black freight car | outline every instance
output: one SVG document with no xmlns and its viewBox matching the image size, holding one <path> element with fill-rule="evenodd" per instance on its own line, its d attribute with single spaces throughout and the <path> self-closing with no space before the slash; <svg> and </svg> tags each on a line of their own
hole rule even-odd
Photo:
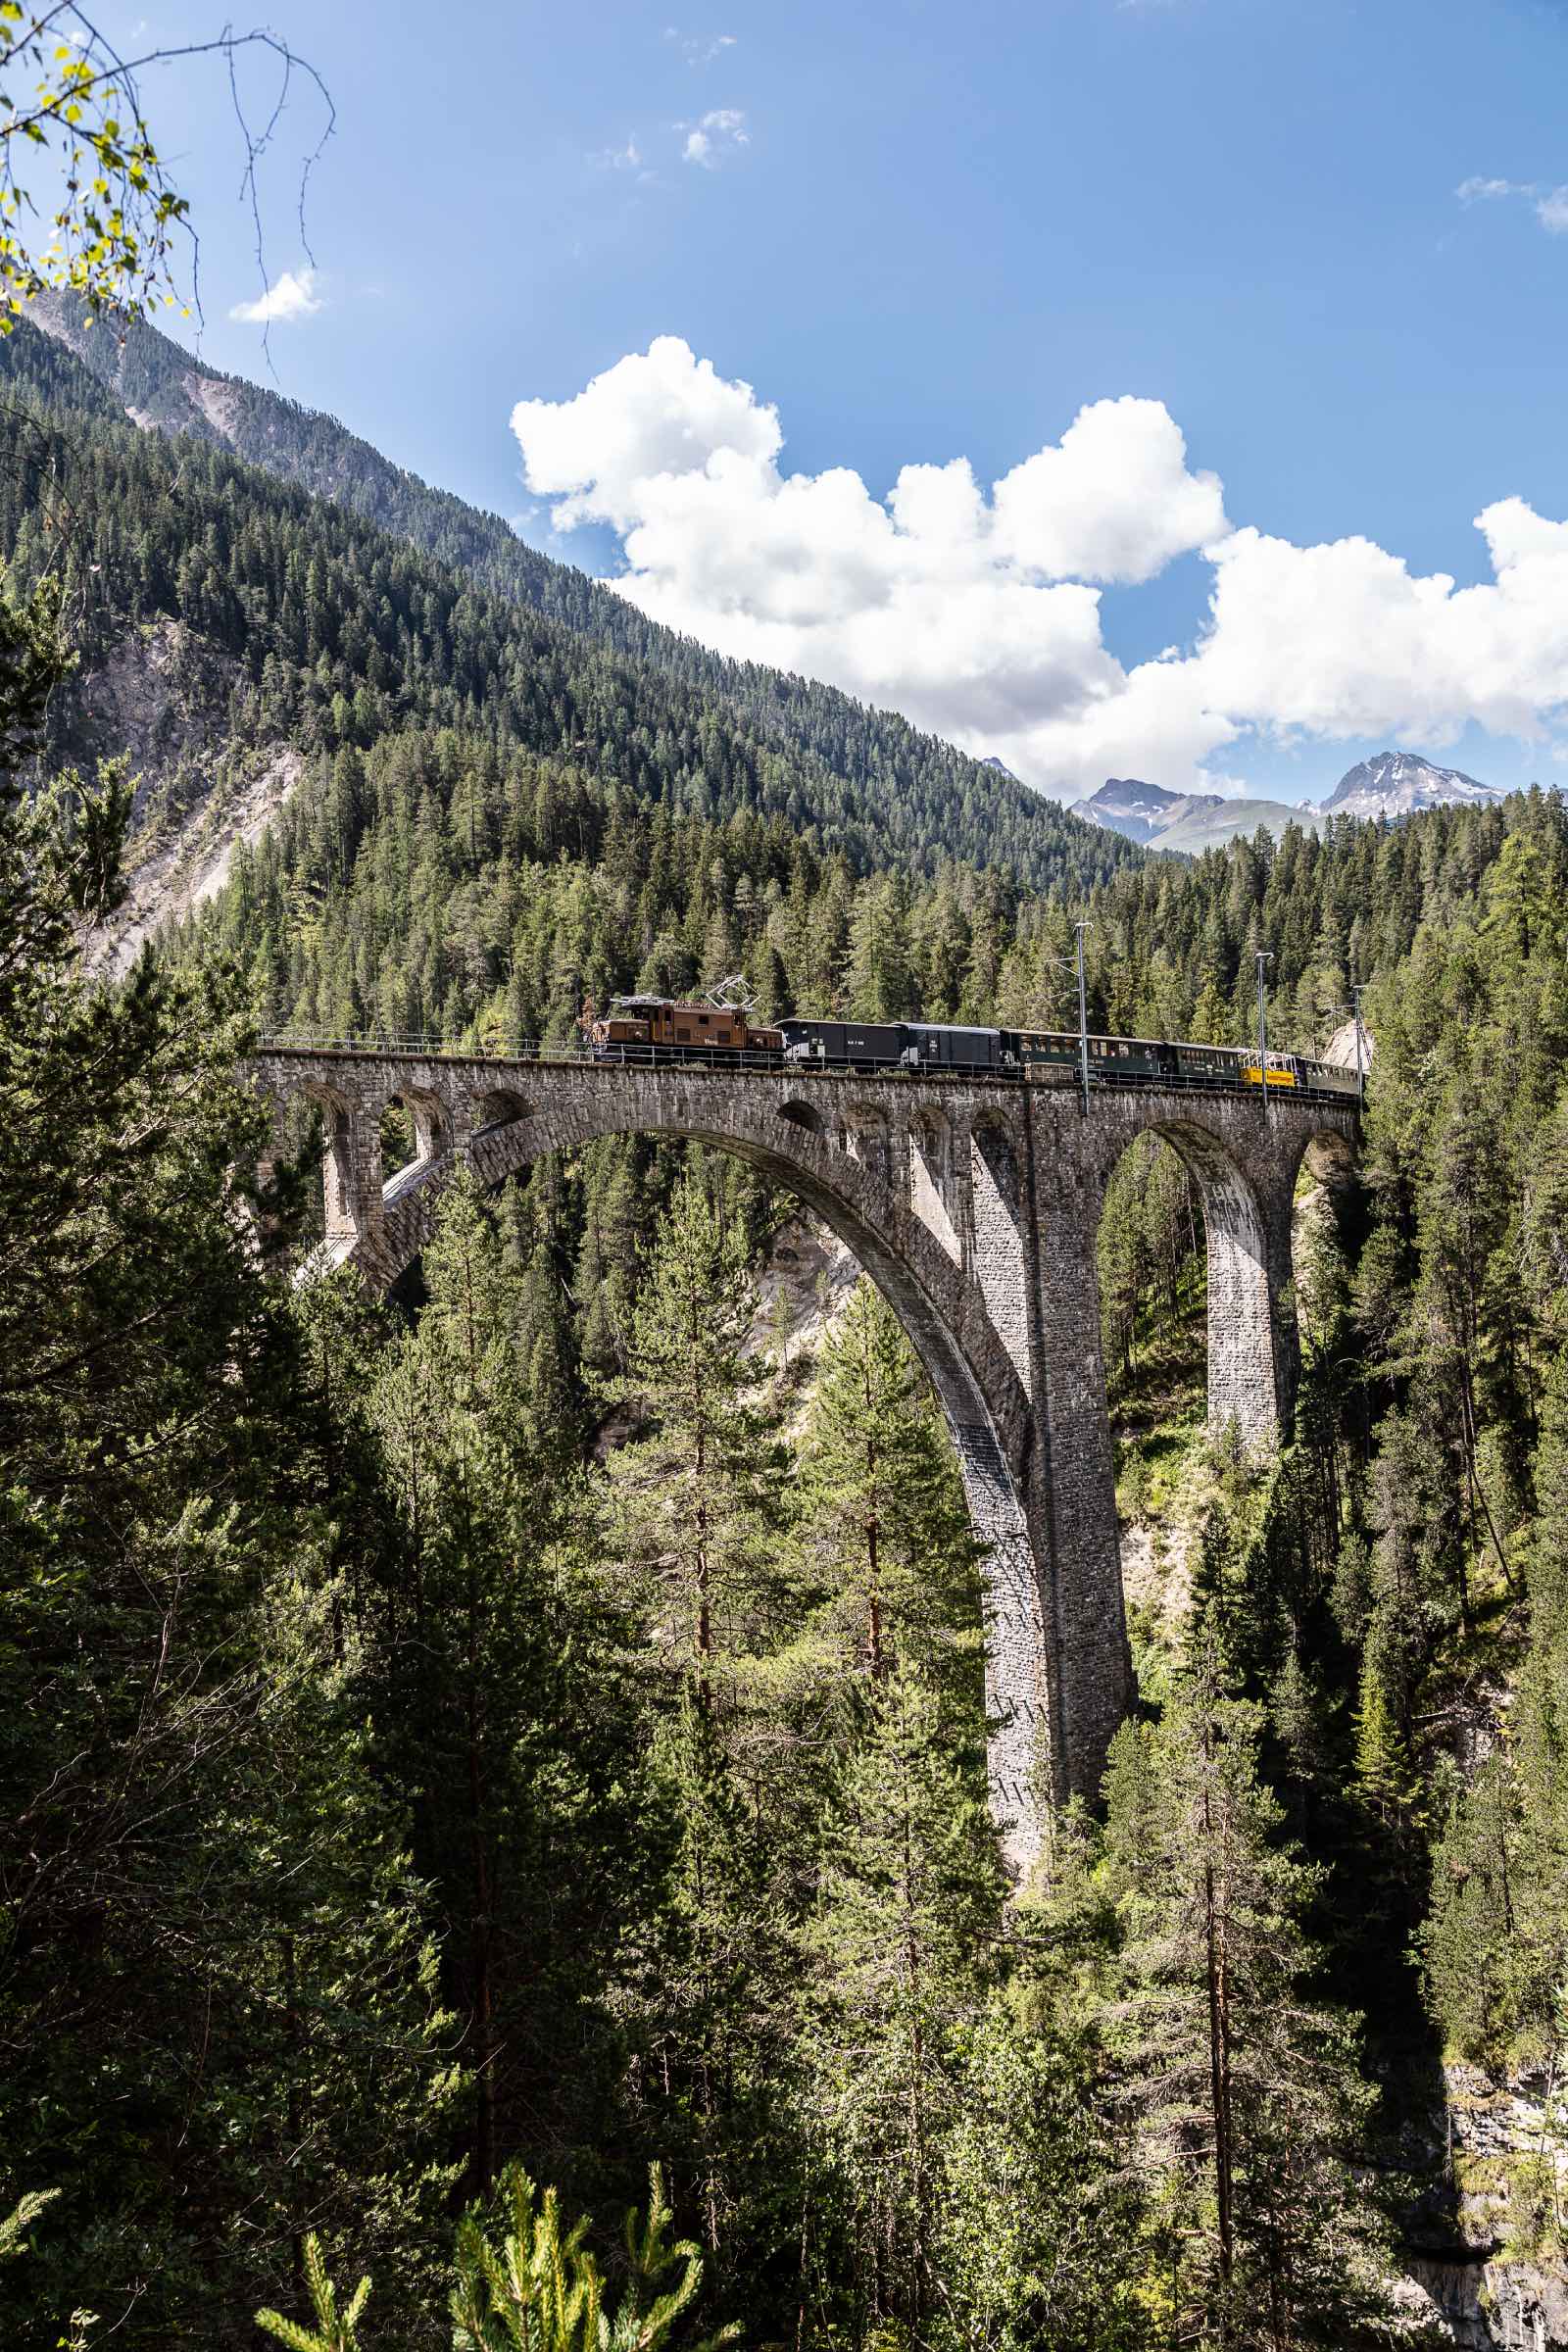
<svg viewBox="0 0 1568 2352">
<path fill-rule="evenodd" d="M 993 1029 L 942 1023 L 920 1024 L 906 1024 L 906 1066 L 925 1071 L 961 1073 L 972 1071 L 993 1071 L 1014 1065 L 1005 1051 L 1002 1032 Z"/>
<path fill-rule="evenodd" d="M 785 1059 L 800 1064 L 850 1068 L 864 1073 L 901 1066 L 908 1035 L 903 1024 L 878 1024 L 792 1018 L 780 1022 Z"/>
</svg>

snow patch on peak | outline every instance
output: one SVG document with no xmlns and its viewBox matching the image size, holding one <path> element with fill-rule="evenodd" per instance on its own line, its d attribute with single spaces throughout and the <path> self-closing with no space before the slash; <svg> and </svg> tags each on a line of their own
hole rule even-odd
<svg viewBox="0 0 1568 2352">
<path fill-rule="evenodd" d="M 1075 813 L 1092 822 L 1145 844 L 1169 821 L 1171 812 L 1182 804 L 1182 796 L 1135 778 L 1109 778 L 1091 796 L 1076 806 Z"/>
<path fill-rule="evenodd" d="M 1442 806 L 1482 806 L 1503 798 L 1500 789 L 1484 783 L 1457 770 L 1438 766 L 1416 755 L 1391 750 L 1359 763 L 1345 774 L 1324 806 L 1327 813 L 1357 818 L 1405 815 L 1424 808 Z"/>
</svg>

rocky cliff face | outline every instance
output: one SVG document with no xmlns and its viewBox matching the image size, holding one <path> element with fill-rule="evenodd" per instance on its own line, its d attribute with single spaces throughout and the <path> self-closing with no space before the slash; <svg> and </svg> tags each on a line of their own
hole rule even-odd
<svg viewBox="0 0 1568 2352">
<path fill-rule="evenodd" d="M 748 1353 L 768 1352 L 786 1370 L 808 1362 L 842 1319 L 860 1269 L 848 1248 L 820 1221 L 804 1213 L 789 1218 L 775 1234 L 758 1279 L 759 1308 L 748 1343 Z"/>
<path fill-rule="evenodd" d="M 103 661 L 85 671 L 69 689 L 58 726 L 68 756 L 81 764 L 123 756 L 137 784 L 132 826 L 140 827 L 182 775 L 205 792 L 205 776 L 226 744 L 228 697 L 241 674 L 237 663 L 177 621 L 166 618 L 128 629 Z"/>
<path fill-rule="evenodd" d="M 87 939 L 83 954 L 89 968 L 123 974 L 145 941 L 166 921 L 182 919 L 222 887 L 239 843 L 253 845 L 286 804 L 305 768 L 301 754 L 284 746 L 236 746 L 229 725 L 231 696 L 243 680 L 239 663 L 175 620 L 163 618 L 127 629 L 104 659 L 70 684 L 53 718 L 53 735 L 62 761 L 89 770 L 99 761 L 123 756 L 135 785 L 126 866 L 128 896 L 109 926 Z"/>
<path fill-rule="evenodd" d="M 251 848 L 287 804 L 305 765 L 297 751 L 283 747 L 238 769 L 182 812 L 166 811 L 162 820 L 132 838 L 127 854 L 127 896 L 108 925 L 90 934 L 83 947 L 86 968 L 122 977 L 146 943 L 166 924 L 183 920 L 222 889 L 240 844 Z"/>
<path fill-rule="evenodd" d="M 1324 1048 L 1321 1058 L 1332 1067 L 1354 1070 L 1357 1062 L 1356 1026 L 1353 1017 L 1341 1024 Z M 1375 1054 L 1375 1039 L 1371 1030 L 1363 1024 L 1361 1048 L 1364 1069 L 1370 1070 Z"/>
<path fill-rule="evenodd" d="M 1408 2227 L 1410 2290 L 1405 2303 L 1412 2322 L 1437 2323 L 1459 2352 L 1564 2352 L 1568 2345 L 1568 2277 L 1551 2240 L 1560 2240 L 1561 2218 L 1568 2210 L 1568 2121 L 1561 2090 L 1544 2073 L 1523 2070 L 1495 2082 L 1477 2068 L 1451 2060 L 1443 2069 L 1438 2096 L 1426 2120 L 1425 2145 L 1414 2157 L 1432 2183 Z"/>
</svg>

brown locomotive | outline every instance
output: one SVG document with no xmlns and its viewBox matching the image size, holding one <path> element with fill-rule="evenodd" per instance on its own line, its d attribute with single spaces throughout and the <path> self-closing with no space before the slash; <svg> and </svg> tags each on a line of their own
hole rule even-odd
<svg viewBox="0 0 1568 2352">
<path fill-rule="evenodd" d="M 596 1058 L 619 1058 L 626 1050 L 688 1048 L 704 1052 L 718 1051 L 781 1054 L 784 1042 L 780 1029 L 754 1024 L 744 1006 L 675 1002 L 649 995 L 614 998 L 608 1014 L 591 1020 L 587 1033 Z"/>
</svg>

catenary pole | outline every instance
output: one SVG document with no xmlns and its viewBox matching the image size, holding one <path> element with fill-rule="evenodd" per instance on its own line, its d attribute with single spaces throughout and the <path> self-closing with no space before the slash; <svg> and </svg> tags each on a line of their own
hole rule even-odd
<svg viewBox="0 0 1568 2352">
<path fill-rule="evenodd" d="M 1257 980 L 1258 1062 L 1260 1094 L 1265 1114 L 1267 1109 L 1268 1088 L 1267 1075 L 1266 1011 L 1266 967 L 1274 958 L 1272 952 L 1257 951 L 1255 955 Z"/>
<path fill-rule="evenodd" d="M 1080 919 L 1075 923 L 1076 941 L 1076 971 L 1078 995 L 1080 1065 L 1082 1101 L 1085 1115 L 1089 1109 L 1089 1070 L 1085 956 L 1085 938 L 1089 925 L 1086 919 Z"/>
</svg>

